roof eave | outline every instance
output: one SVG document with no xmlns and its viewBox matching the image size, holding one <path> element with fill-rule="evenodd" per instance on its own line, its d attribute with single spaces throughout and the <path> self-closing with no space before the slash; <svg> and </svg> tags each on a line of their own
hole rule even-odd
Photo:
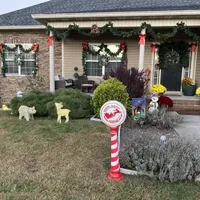
<svg viewBox="0 0 200 200">
<path fill-rule="evenodd" d="M 70 13 L 50 14 L 32 14 L 33 18 L 38 21 L 42 24 L 47 25 L 50 20 L 52 22 L 57 21 L 77 21 L 83 20 L 81 21 L 99 20 L 103 20 L 122 19 L 120 20 L 129 19 L 193 19 L 200 18 L 200 10 L 181 10 L 177 11 L 139 11 L 119 12 L 110 12 L 82 13 Z"/>
<path fill-rule="evenodd" d="M 47 28 L 43 25 L 18 25 L 20 26 L 16 25 L 17 26 L 11 25 L 13 26 L 0 26 L 0 30 L 35 30 L 44 29 Z"/>
</svg>

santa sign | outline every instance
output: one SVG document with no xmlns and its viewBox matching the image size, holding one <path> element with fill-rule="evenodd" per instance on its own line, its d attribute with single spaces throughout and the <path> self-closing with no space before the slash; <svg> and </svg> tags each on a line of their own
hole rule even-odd
<svg viewBox="0 0 200 200">
<path fill-rule="evenodd" d="M 120 102 L 116 101 L 108 101 L 101 107 L 100 114 L 101 119 L 103 123 L 110 127 L 111 139 L 111 166 L 110 171 L 107 177 L 110 179 L 118 181 L 122 180 L 123 178 L 122 174 L 120 173 L 119 156 L 117 135 L 118 131 L 118 127 L 125 121 L 127 113 L 125 108 Z"/>
</svg>

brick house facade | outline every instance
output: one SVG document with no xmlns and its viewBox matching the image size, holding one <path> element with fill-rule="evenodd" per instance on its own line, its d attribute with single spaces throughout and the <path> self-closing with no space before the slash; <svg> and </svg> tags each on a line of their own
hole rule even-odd
<svg viewBox="0 0 200 200">
<path fill-rule="evenodd" d="M 7 77 L 0 76 L 0 92 L 1 102 L 2 104 L 7 103 L 9 103 L 10 99 L 15 96 L 16 96 L 17 92 L 20 91 L 26 92 L 32 89 L 31 85 L 29 83 L 30 79 L 32 79 L 31 83 L 36 84 L 41 84 L 44 89 L 49 90 L 49 49 L 48 45 L 47 36 L 45 33 L 45 30 L 36 30 L 32 31 L 28 30 L 30 31 L 0 31 L 0 43 L 5 43 L 3 44 L 10 43 L 21 43 L 19 44 L 28 43 L 37 43 L 39 44 L 39 48 L 37 61 L 39 67 L 37 76 L 38 75 L 41 79 L 42 77 L 41 82 L 37 82 L 31 75 L 27 80 L 27 76 L 5 76 Z M 60 74 L 61 74 L 62 68 L 62 60 L 61 43 L 57 42 L 56 41 L 55 48 L 55 73 Z M 0 60 L 1 62 L 1 57 Z"/>
</svg>

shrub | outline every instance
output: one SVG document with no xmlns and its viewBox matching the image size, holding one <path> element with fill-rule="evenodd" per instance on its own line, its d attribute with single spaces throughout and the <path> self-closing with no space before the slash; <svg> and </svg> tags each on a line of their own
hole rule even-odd
<svg viewBox="0 0 200 200">
<path fill-rule="evenodd" d="M 115 100 L 121 102 L 127 110 L 129 112 L 130 112 L 131 104 L 128 93 L 127 94 L 126 88 L 120 81 L 115 78 L 111 78 L 107 80 L 106 80 L 100 84 L 99 85 L 95 90 L 93 94 L 92 100 L 92 104 L 95 112 L 98 116 L 100 114 L 100 110 L 103 104 L 108 101 L 111 100 Z"/>
<path fill-rule="evenodd" d="M 160 96 L 158 102 L 160 106 L 169 107 L 167 108 L 172 107 L 173 107 L 173 103 L 172 99 L 166 96 Z"/>
<path fill-rule="evenodd" d="M 55 99 L 47 103 L 47 110 L 50 115 L 54 117 L 57 116 L 56 108 L 55 106 L 55 102 L 62 102 L 63 104 L 63 108 L 66 108 L 71 110 L 69 116 L 74 119 L 85 118 L 90 116 L 93 114 L 93 110 L 91 104 L 90 106 L 91 97 L 88 95 L 83 93 L 78 90 L 72 89 L 60 89 L 55 92 Z"/>
<path fill-rule="evenodd" d="M 180 180 L 189 179 L 195 179 L 200 173 L 200 146 L 196 146 L 181 138 L 170 138 L 163 142 L 157 137 L 152 137 L 148 134 L 144 135 L 137 135 L 120 149 L 120 159 L 121 167 L 134 170 L 138 170 L 139 174 L 146 175 L 152 178 L 156 178 L 160 180 L 169 180 L 172 182 Z M 131 134 L 135 134 L 131 129 L 128 130 L 133 133 Z"/>
<path fill-rule="evenodd" d="M 130 98 L 133 98 L 142 97 L 147 91 L 148 80 L 146 79 L 145 78 L 145 71 L 138 71 L 140 70 L 133 67 L 130 69 L 128 69 L 124 67 L 118 67 L 116 70 L 111 72 L 109 76 L 114 77 L 121 81 L 126 87 L 128 93 Z"/>
<path fill-rule="evenodd" d="M 35 91 L 31 91 L 22 97 L 13 97 L 15 98 L 11 99 L 10 106 L 12 110 L 13 115 L 18 115 L 18 110 L 21 105 L 25 105 L 29 107 L 35 106 L 36 112 L 35 116 L 47 116 L 48 114 L 47 110 L 46 109 L 46 105 L 49 101 L 53 100 L 54 96 L 52 93 L 48 92 Z"/>
</svg>

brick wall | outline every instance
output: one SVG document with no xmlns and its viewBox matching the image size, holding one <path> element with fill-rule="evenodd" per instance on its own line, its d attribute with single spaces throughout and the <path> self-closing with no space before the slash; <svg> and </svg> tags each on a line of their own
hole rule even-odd
<svg viewBox="0 0 200 200">
<path fill-rule="evenodd" d="M 39 66 L 38 75 L 42 78 L 42 82 L 38 82 L 37 80 L 31 80 L 25 76 L 16 76 L 0 77 L 0 91 L 1 103 L 9 103 L 10 99 L 15 96 L 16 96 L 17 91 L 28 92 L 32 87 L 34 85 L 34 88 L 42 86 L 45 90 L 49 90 L 49 49 L 48 45 L 47 36 L 45 33 L 45 30 L 38 30 L 30 31 L 32 30 L 28 31 L 0 31 L 0 43 L 17 43 L 21 44 L 26 43 L 38 43 L 39 45 L 38 60 L 38 68 Z M 55 44 L 55 73 L 57 74 L 61 74 L 62 70 L 62 54 L 61 52 L 62 48 L 61 43 L 57 42 Z M 30 82 L 33 83 L 33 84 L 30 84 Z M 1 57 L 0 60 L 1 62 Z"/>
</svg>

